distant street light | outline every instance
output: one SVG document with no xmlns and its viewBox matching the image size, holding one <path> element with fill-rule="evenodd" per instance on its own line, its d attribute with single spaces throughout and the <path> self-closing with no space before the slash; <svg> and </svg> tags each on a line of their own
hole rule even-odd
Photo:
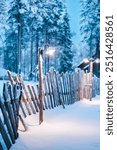
<svg viewBox="0 0 117 150">
<path fill-rule="evenodd" d="M 88 58 L 84 58 L 83 62 L 85 63 L 89 63 L 89 59 Z"/>
<path fill-rule="evenodd" d="M 87 59 L 89 58 L 86 58 L 82 61 L 87 64 L 88 63 L 89 63 L 90 69 L 90 77 L 91 87 L 90 100 L 91 102 L 92 98 L 92 85 L 93 83 L 92 84 L 93 80 L 92 82 L 93 76 L 93 63 L 98 63 L 96 64 L 100 63 L 100 59 L 98 58 L 94 59 L 94 58 Z"/>
<path fill-rule="evenodd" d="M 98 63 L 96 64 L 100 63 L 100 59 L 98 57 L 96 60 L 95 58 L 95 63 Z"/>
</svg>

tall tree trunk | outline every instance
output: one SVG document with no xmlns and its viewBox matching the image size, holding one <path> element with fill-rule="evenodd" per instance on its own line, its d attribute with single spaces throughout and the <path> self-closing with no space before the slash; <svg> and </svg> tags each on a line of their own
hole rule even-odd
<svg viewBox="0 0 117 150">
<path fill-rule="evenodd" d="M 31 44 L 30 57 L 30 78 L 32 81 L 32 77 L 33 65 L 33 29 L 31 29 Z"/>
<path fill-rule="evenodd" d="M 38 65 L 38 53 L 39 43 L 39 39 L 38 30 L 37 28 L 36 35 L 36 65 Z"/>
<path fill-rule="evenodd" d="M 19 12 L 18 17 L 18 73 L 21 74 L 21 54 L 22 56 L 21 51 L 21 15 Z M 20 0 L 18 1 L 19 9 L 21 9 L 21 7 Z"/>
<path fill-rule="evenodd" d="M 44 52 L 46 52 L 48 47 L 48 37 L 47 30 L 47 26 L 45 26 L 44 35 L 45 35 L 44 48 Z M 45 55 L 44 59 L 45 57 L 44 61 L 45 63 L 44 68 L 45 72 L 44 70 L 45 74 L 46 74 L 48 70 L 47 71 L 48 68 L 47 67 L 48 63 L 47 65 L 48 61 L 47 60 L 47 55 Z"/>
<path fill-rule="evenodd" d="M 91 30 L 90 41 L 90 58 L 92 58 L 92 32 Z"/>
</svg>

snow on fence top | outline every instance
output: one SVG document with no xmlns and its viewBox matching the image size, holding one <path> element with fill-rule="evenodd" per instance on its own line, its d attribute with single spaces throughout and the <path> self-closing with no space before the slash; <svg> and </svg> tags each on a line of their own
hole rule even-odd
<svg viewBox="0 0 117 150">
<path fill-rule="evenodd" d="M 8 77 L 7 70 L 3 68 L 0 68 L 0 80 L 7 79 L 8 79 Z M 11 73 L 14 77 L 16 74 L 17 73 L 11 72 Z"/>
</svg>

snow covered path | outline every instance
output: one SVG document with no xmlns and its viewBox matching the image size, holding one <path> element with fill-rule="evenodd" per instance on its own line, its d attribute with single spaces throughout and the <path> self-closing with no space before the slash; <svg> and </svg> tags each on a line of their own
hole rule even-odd
<svg viewBox="0 0 117 150">
<path fill-rule="evenodd" d="M 39 126 L 38 123 L 38 114 L 27 117 L 25 120 L 28 125 L 28 130 L 27 132 L 23 132 L 19 131 L 19 137 L 15 144 L 12 146 L 11 150 L 99 150 L 100 144 L 100 133 L 99 124 L 100 126 L 99 119 L 100 110 L 99 107 L 99 97 L 97 97 L 92 101 L 84 100 L 69 106 L 66 106 L 66 110 L 61 107 L 56 108 L 53 110 L 46 110 L 44 113 L 44 120 L 45 120 L 43 124 Z"/>
</svg>

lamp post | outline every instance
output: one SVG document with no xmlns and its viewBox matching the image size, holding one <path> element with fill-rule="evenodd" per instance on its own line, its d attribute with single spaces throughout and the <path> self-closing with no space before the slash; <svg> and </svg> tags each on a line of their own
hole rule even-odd
<svg viewBox="0 0 117 150">
<path fill-rule="evenodd" d="M 40 106 L 39 119 L 39 123 L 40 125 L 43 121 L 43 102 L 44 98 L 43 87 L 43 72 L 42 65 L 43 57 L 42 59 L 43 51 L 42 49 L 39 49 L 38 60 L 38 65 L 39 69 L 38 67 L 39 71 L 39 90 L 38 95 L 39 93 L 38 97 L 39 95 L 40 104 L 39 102 Z"/>
<path fill-rule="evenodd" d="M 90 92 L 90 102 L 92 99 L 92 92 L 93 80 L 93 67 L 94 59 L 91 58 L 89 61 L 90 61 L 90 81 L 91 85 Z"/>
<path fill-rule="evenodd" d="M 40 105 L 39 103 L 40 106 L 39 117 L 39 123 L 40 125 L 43 121 L 43 105 L 44 97 L 43 82 L 43 49 L 39 49 L 38 56 L 38 63 L 39 77 L 39 87 L 38 91 L 39 89 L 38 93 L 39 95 L 38 96 L 40 101 Z M 51 49 L 49 49 L 44 53 L 50 56 L 53 56 L 55 52 L 55 50 Z"/>
<path fill-rule="evenodd" d="M 85 58 L 84 61 L 84 63 L 89 63 L 90 68 L 89 72 L 90 70 L 90 81 L 91 85 L 89 86 L 91 86 L 90 91 L 90 102 L 92 99 L 92 92 L 93 78 L 93 63 L 95 62 L 96 63 L 100 63 L 100 62 L 99 58 L 93 59 L 95 58 L 89 58 L 91 59 Z"/>
</svg>

